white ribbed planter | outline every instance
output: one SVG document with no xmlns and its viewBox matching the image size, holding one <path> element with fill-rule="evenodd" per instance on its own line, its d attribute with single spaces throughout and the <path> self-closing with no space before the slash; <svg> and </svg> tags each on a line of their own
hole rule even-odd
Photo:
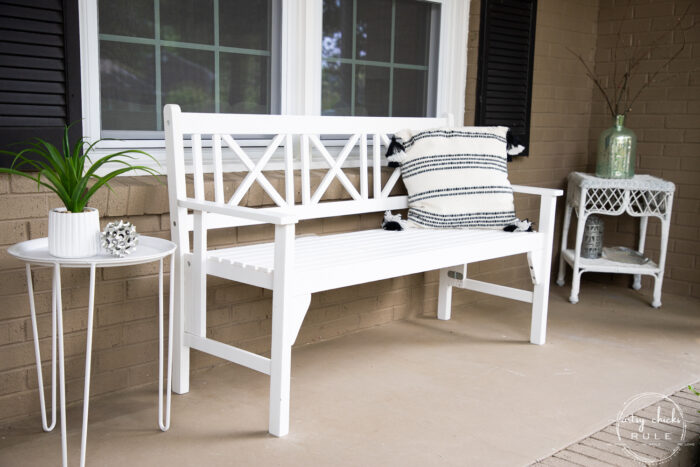
<svg viewBox="0 0 700 467">
<path fill-rule="evenodd" d="M 98 210 L 94 208 L 87 208 L 81 213 L 72 213 L 63 208 L 55 208 L 49 212 L 48 229 L 49 253 L 54 256 L 64 258 L 79 258 L 92 256 L 98 253 L 100 231 Z"/>
</svg>

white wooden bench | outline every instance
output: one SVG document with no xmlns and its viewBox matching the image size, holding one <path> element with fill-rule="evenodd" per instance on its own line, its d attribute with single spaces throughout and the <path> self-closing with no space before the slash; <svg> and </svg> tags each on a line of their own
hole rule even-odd
<svg viewBox="0 0 700 467">
<path fill-rule="evenodd" d="M 485 230 L 439 230 L 409 229 L 398 232 L 378 229 L 331 235 L 295 238 L 295 224 L 301 220 L 407 208 L 407 196 L 389 196 L 401 173 L 397 168 L 383 185 L 380 170 L 390 135 L 403 128 L 420 129 L 452 125 L 450 118 L 392 118 L 242 115 L 183 113 L 176 104 L 164 107 L 172 237 L 179 247 L 176 257 L 173 390 L 181 394 L 189 391 L 189 349 L 196 349 L 270 375 L 269 433 L 281 437 L 289 432 L 291 349 L 309 306 L 311 293 L 431 270 L 440 270 L 437 318 L 450 319 L 452 286 L 533 303 L 530 342 L 543 345 L 545 337 L 556 197 L 563 193 L 559 190 L 513 186 L 515 192 L 541 196 L 538 232 L 511 233 Z M 206 337 L 206 288 L 208 274 L 273 290 L 271 355 L 270 359 Z M 526 252 L 535 289 L 530 292 L 466 278 L 466 264 Z M 214 250 L 207 249 L 207 230 L 261 224 L 274 224 L 274 242 Z M 237 157 L 249 171 L 230 199 L 224 199 L 223 167 L 225 159 Z M 263 154 L 254 162 L 233 137 L 264 134 L 273 136 Z M 258 182 L 277 206 L 256 209 L 238 206 L 253 183 Z M 285 192 L 280 194 L 262 171 L 275 153 L 284 160 Z M 317 187 L 311 187 L 311 151 L 326 160 L 330 168 Z M 321 202 L 323 195 L 336 177 L 351 196 L 352 200 Z M 341 169 L 351 153 L 359 155 L 360 187 L 356 187 Z M 323 135 L 344 135 L 348 142 L 335 158 L 324 145 Z M 208 163 L 213 170 L 214 188 L 213 200 L 205 200 L 204 171 Z M 186 195 L 186 173 L 193 173 L 194 198 Z M 301 186 L 295 187 L 294 166 L 301 172 Z M 186 167 L 185 151 L 191 144 L 191 166 Z M 212 155 L 203 162 L 203 145 Z M 300 188 L 301 203 L 295 203 L 295 192 Z M 189 231 L 193 231 L 193 245 L 189 240 Z"/>
</svg>

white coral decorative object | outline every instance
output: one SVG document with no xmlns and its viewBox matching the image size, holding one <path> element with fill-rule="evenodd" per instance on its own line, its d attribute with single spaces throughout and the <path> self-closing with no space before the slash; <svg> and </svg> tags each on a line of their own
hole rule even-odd
<svg viewBox="0 0 700 467">
<path fill-rule="evenodd" d="M 108 223 L 101 235 L 101 246 L 110 254 L 121 258 L 133 252 L 137 245 L 139 236 L 133 224 L 129 222 L 125 222 L 121 221 Z"/>
</svg>

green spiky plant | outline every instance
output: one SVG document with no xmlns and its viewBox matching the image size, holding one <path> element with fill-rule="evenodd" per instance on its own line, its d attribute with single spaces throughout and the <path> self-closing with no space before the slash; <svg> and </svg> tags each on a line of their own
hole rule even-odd
<svg viewBox="0 0 700 467">
<path fill-rule="evenodd" d="M 161 175 L 158 171 L 146 166 L 130 164 L 127 159 L 134 159 L 133 154 L 140 154 L 155 160 L 151 155 L 143 151 L 134 149 L 125 150 L 103 156 L 95 161 L 90 158 L 90 154 L 101 139 L 90 144 L 83 137 L 71 147 L 69 136 L 70 125 L 66 125 L 60 149 L 43 139 L 35 138 L 26 143 L 26 147 L 18 152 L 2 150 L 0 154 L 14 158 L 9 168 L 0 168 L 0 172 L 27 178 L 37 183 L 37 187 L 43 186 L 57 194 L 69 212 L 82 213 L 91 197 L 103 186 L 109 187 L 109 181 L 117 176 L 130 171 L 142 171 L 154 176 Z M 116 164 L 123 166 L 101 176 L 95 173 L 107 163 Z M 88 186 L 91 181 L 95 182 Z"/>
</svg>

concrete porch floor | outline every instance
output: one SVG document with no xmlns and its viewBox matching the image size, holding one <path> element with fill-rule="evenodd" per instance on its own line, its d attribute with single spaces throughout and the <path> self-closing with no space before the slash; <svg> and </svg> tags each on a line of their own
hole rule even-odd
<svg viewBox="0 0 700 467">
<path fill-rule="evenodd" d="M 291 433 L 280 440 L 267 434 L 268 377 L 231 364 L 193 376 L 189 395 L 173 395 L 172 426 L 166 434 L 156 429 L 157 396 L 155 386 L 116 393 L 91 402 L 87 463 L 94 466 L 268 466 L 323 466 L 528 465 L 611 424 L 626 399 L 641 392 L 671 393 L 700 378 L 700 301 L 666 294 L 660 310 L 649 307 L 648 290 L 637 292 L 617 286 L 584 282 L 579 305 L 567 303 L 569 288 L 551 287 L 548 343 L 542 347 L 528 344 L 530 314 L 529 305 L 498 298 L 470 307 L 455 307 L 451 322 L 422 318 L 395 322 L 324 342 L 297 348 L 293 350 Z M 43 434 L 38 418 L 0 428 L 0 466 L 60 466 L 60 430 Z M 78 465 L 80 438 L 80 406 L 68 411 L 70 465 Z"/>
</svg>

